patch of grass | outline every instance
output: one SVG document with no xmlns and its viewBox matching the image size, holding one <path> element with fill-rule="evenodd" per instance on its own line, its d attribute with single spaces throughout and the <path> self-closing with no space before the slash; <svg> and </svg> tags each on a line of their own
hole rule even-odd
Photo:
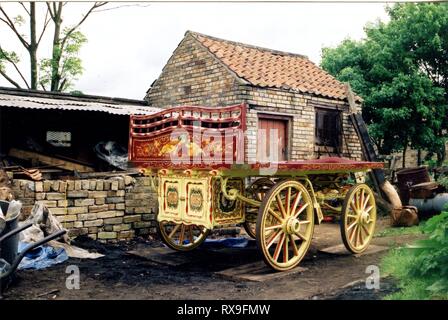
<svg viewBox="0 0 448 320">
<path fill-rule="evenodd" d="M 395 278 L 398 282 L 399 291 L 385 297 L 385 299 L 398 299 L 402 300 L 413 299 L 448 299 L 448 210 L 443 213 L 428 220 L 423 227 L 420 227 L 423 232 L 428 235 L 427 239 L 419 240 L 411 245 L 391 250 L 382 260 L 381 265 L 383 275 L 390 275 Z"/>
<path fill-rule="evenodd" d="M 426 300 L 431 298 L 431 297 L 427 289 L 436 280 L 431 277 L 425 278 L 416 277 L 408 275 L 413 267 L 415 257 L 410 248 L 395 248 L 382 260 L 381 269 L 384 275 L 392 275 L 394 279 L 398 279 L 398 291 L 389 295 L 384 298 L 386 300 Z"/>
<path fill-rule="evenodd" d="M 422 233 L 423 223 L 421 223 L 421 224 L 417 226 L 407 227 L 389 227 L 375 234 L 374 237 L 381 237 L 396 236 L 405 235 L 420 234 Z"/>
</svg>

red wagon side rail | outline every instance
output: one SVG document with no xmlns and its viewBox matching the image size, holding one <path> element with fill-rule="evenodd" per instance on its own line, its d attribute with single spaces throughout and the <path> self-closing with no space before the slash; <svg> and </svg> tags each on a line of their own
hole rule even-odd
<svg viewBox="0 0 448 320">
<path fill-rule="evenodd" d="M 234 163 L 239 158 L 244 157 L 244 132 L 246 128 L 246 103 L 237 105 L 217 108 L 194 106 L 181 106 L 172 108 L 150 115 L 134 115 L 130 117 L 129 160 L 140 167 L 163 168 L 214 168 L 227 159 L 229 163 Z"/>
<path fill-rule="evenodd" d="M 251 169 L 258 170 L 266 168 L 273 167 L 280 171 L 285 171 L 292 172 L 296 171 L 303 172 L 325 173 L 332 172 L 341 172 L 360 171 L 372 169 L 380 169 L 384 168 L 384 164 L 380 162 L 376 162 L 358 161 L 345 158 L 335 157 L 324 157 L 326 158 L 304 160 L 288 161 L 272 163 L 256 163 L 251 165 Z"/>
</svg>

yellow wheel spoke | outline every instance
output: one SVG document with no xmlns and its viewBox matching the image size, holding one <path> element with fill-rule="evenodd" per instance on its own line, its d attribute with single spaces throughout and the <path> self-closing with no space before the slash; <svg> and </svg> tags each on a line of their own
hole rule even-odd
<svg viewBox="0 0 448 320">
<path fill-rule="evenodd" d="M 370 235 L 369 229 L 368 231 L 367 229 L 362 223 L 361 226 L 366 235 L 366 237 L 369 237 Z"/>
<path fill-rule="evenodd" d="M 364 232 L 362 225 L 359 228 L 359 244 L 361 247 L 364 243 L 364 240 L 365 238 L 363 234 L 363 230 Z"/>
<path fill-rule="evenodd" d="M 309 203 L 305 203 L 297 212 L 294 216 L 294 218 L 297 218 L 304 209 L 308 207 Z"/>
<path fill-rule="evenodd" d="M 294 240 L 292 235 L 289 235 L 289 239 L 291 244 L 292 244 L 293 252 L 294 256 L 297 256 L 298 254 L 298 250 L 296 245 L 295 240 Z"/>
<path fill-rule="evenodd" d="M 285 209 L 283 205 L 282 200 L 280 196 L 280 194 L 277 194 L 276 198 L 278 206 L 278 208 L 279 208 L 283 218 L 286 218 L 287 217 L 287 213 L 286 215 Z"/>
<path fill-rule="evenodd" d="M 365 201 L 363 205 L 362 210 L 365 210 L 370 198 L 370 197 L 369 193 L 365 199 Z"/>
<path fill-rule="evenodd" d="M 291 213 L 295 212 L 296 209 L 299 202 L 300 202 L 302 193 L 300 190 L 297 194 L 292 206 Z"/>
<path fill-rule="evenodd" d="M 181 225 L 179 224 L 177 224 L 173 229 L 168 236 L 170 238 L 172 238 Z"/>
<path fill-rule="evenodd" d="M 356 234 L 357 228 L 357 224 L 354 229 L 353 227 L 353 231 L 350 233 L 349 240 L 349 241 L 353 243 L 353 239 L 355 234 Z"/>
<path fill-rule="evenodd" d="M 289 187 L 287 191 L 286 200 L 286 215 L 288 218 L 291 214 L 290 208 L 291 202 L 290 204 L 291 194 L 291 187 Z"/>
<path fill-rule="evenodd" d="M 365 211 L 367 213 L 369 213 L 373 208 L 373 206 L 370 206 L 366 208 Z"/>
<path fill-rule="evenodd" d="M 353 242 L 353 244 L 356 248 L 358 239 L 358 232 L 359 228 L 358 224 L 354 230 L 353 237 L 354 235 L 353 239 L 354 237 Z"/>
<path fill-rule="evenodd" d="M 354 222 L 348 227 L 347 226 L 347 231 L 348 231 L 354 227 L 357 223 L 356 221 Z"/>
<path fill-rule="evenodd" d="M 280 253 L 283 246 L 283 243 L 285 239 L 285 235 L 286 234 L 282 233 L 282 236 L 277 244 L 276 248 L 274 252 L 273 259 L 276 261 L 278 261 L 278 258 Z"/>
<path fill-rule="evenodd" d="M 356 219 L 359 217 L 357 215 L 347 214 L 347 217 Z"/>
<path fill-rule="evenodd" d="M 361 191 L 358 201 L 359 199 L 358 204 L 358 210 L 362 210 L 363 209 L 362 205 L 363 207 L 364 201 L 364 196 L 365 190 L 363 189 L 361 189 Z"/>
<path fill-rule="evenodd" d="M 358 230 L 358 235 L 357 240 L 358 238 L 357 245 L 358 246 L 362 244 L 362 239 L 361 228 L 359 225 Z"/>
<path fill-rule="evenodd" d="M 301 240 L 305 242 L 306 241 L 307 241 L 306 237 L 300 232 L 295 232 L 295 235 L 301 239 Z"/>
<path fill-rule="evenodd" d="M 358 210 L 356 209 L 355 198 L 350 202 L 350 206 L 354 213 L 355 211 L 355 214 Z"/>
<path fill-rule="evenodd" d="M 289 252 L 288 243 L 289 237 L 284 236 L 286 237 L 284 237 L 283 254 L 283 262 L 288 262 L 289 258 Z"/>
<path fill-rule="evenodd" d="M 269 249 L 272 245 L 278 238 L 282 233 L 282 231 L 280 230 L 277 232 L 273 234 L 275 235 L 272 235 L 270 240 L 268 242 L 266 246 L 267 249 Z"/>
<path fill-rule="evenodd" d="M 282 222 L 283 220 L 273 209 L 269 209 L 268 211 L 270 215 L 271 215 L 276 218 L 279 222 Z"/>
<path fill-rule="evenodd" d="M 192 245 L 194 243 L 193 228 L 192 224 L 189 228 L 189 240 Z"/>
<path fill-rule="evenodd" d="M 185 225 L 182 224 L 181 230 L 180 233 L 179 241 L 179 245 L 182 245 L 183 243 L 185 232 Z"/>
<path fill-rule="evenodd" d="M 308 224 L 311 222 L 307 220 L 302 220 L 300 221 L 299 222 L 300 225 L 304 224 Z"/>
<path fill-rule="evenodd" d="M 282 225 L 273 225 L 275 226 L 266 227 L 265 229 L 266 231 L 271 230 L 273 230 L 278 229 L 282 227 Z"/>
</svg>

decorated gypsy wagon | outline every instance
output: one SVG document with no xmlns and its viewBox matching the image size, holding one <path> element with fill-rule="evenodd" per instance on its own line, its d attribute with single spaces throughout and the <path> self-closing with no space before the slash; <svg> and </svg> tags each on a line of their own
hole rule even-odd
<svg viewBox="0 0 448 320">
<path fill-rule="evenodd" d="M 367 248 L 374 232 L 376 217 L 375 197 L 367 184 L 355 184 L 354 173 L 383 167 L 381 163 L 358 161 L 340 157 L 328 157 L 311 160 L 296 160 L 248 159 L 246 150 L 248 146 L 245 138 L 247 105 L 243 104 L 219 108 L 185 106 L 167 109 L 155 114 L 131 117 L 130 149 L 130 160 L 157 180 L 159 199 L 159 208 L 157 216 L 158 229 L 163 241 L 172 249 L 182 251 L 193 250 L 205 240 L 210 230 L 232 224 L 243 224 L 248 234 L 255 238 L 266 263 L 276 270 L 288 270 L 295 267 L 305 255 L 311 243 L 315 224 L 322 223 L 325 214 L 339 214 L 341 222 L 341 235 L 346 248 L 354 253 L 360 253 Z"/>
<path fill-rule="evenodd" d="M 255 238 L 266 263 L 276 270 L 289 270 L 299 263 L 309 248 L 315 224 L 321 223 L 326 215 L 336 215 L 340 218 L 342 239 L 348 250 L 355 253 L 365 251 L 372 237 L 376 218 L 375 200 L 369 185 L 357 183 L 354 174 L 381 167 L 380 163 L 362 161 L 361 143 L 349 115 L 359 112 L 361 99 L 354 94 L 349 105 L 347 87 L 302 55 L 278 51 L 226 40 L 188 31 L 168 61 L 159 77 L 150 87 L 145 98 L 151 106 L 162 108 L 161 112 L 148 116 L 133 116 L 131 120 L 129 152 L 131 161 L 157 180 L 159 196 L 158 227 L 162 238 L 169 247 L 181 251 L 192 250 L 202 243 L 211 229 L 233 224 L 243 224 L 248 234 Z"/>
</svg>

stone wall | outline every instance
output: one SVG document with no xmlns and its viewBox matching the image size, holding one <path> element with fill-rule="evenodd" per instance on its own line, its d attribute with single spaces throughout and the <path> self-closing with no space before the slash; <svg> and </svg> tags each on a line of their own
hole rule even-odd
<svg viewBox="0 0 448 320">
<path fill-rule="evenodd" d="M 238 85 L 235 77 L 230 74 L 228 70 L 190 35 L 183 39 L 163 69 L 162 73 L 152 86 L 150 92 L 146 98 L 151 105 L 165 108 L 180 105 L 206 105 L 212 106 L 236 104 L 241 103 L 241 99 L 237 94 Z"/>
<path fill-rule="evenodd" d="M 35 202 L 39 201 L 45 204 L 53 215 L 69 230 L 69 235 L 73 237 L 80 235 L 87 235 L 92 238 L 102 241 L 113 242 L 120 240 L 129 240 L 136 236 L 142 236 L 151 233 L 155 233 L 155 213 L 157 209 L 157 194 L 150 188 L 150 178 L 144 177 L 117 176 L 107 179 L 59 180 L 46 180 L 37 182 L 26 180 L 13 180 L 13 191 L 15 199 L 20 200 L 23 205 L 22 211 L 25 216 L 29 215 Z"/>
</svg>

